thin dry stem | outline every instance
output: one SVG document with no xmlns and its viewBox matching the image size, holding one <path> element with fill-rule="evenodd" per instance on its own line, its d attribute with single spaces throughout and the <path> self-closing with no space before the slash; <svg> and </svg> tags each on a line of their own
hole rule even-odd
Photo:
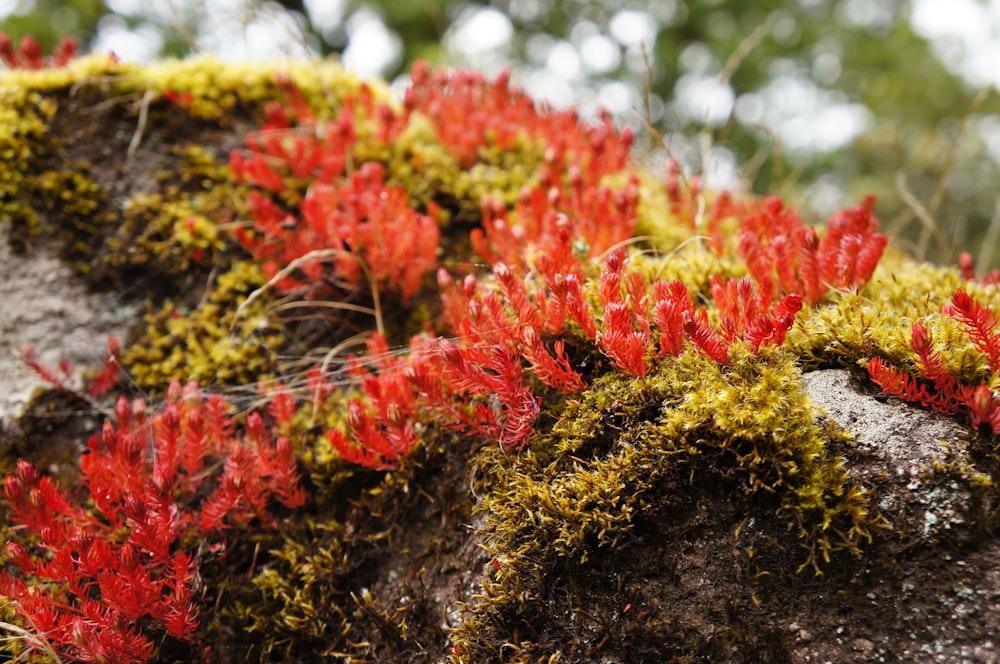
<svg viewBox="0 0 1000 664">
<path fill-rule="evenodd" d="M 981 90 L 972 101 L 962 118 L 958 130 L 950 143 L 944 159 L 939 177 L 932 195 L 928 209 L 931 216 L 935 216 L 941 205 L 946 188 L 947 182 L 953 166 L 959 144 L 967 129 L 971 119 L 991 94 L 992 88 L 988 87 Z"/>
<path fill-rule="evenodd" d="M 4 639 L 19 639 L 25 641 L 29 648 L 29 650 L 18 655 L 12 662 L 27 661 L 31 657 L 39 652 L 56 664 L 63 662 L 52 646 L 42 635 L 15 624 L 4 621 L 0 621 L 0 628 L 9 632 L 13 635 Z"/>
<path fill-rule="evenodd" d="M 947 247 L 947 254 L 952 254 L 952 244 L 943 234 L 934 219 L 931 212 L 912 194 L 908 188 L 904 173 L 898 172 L 896 179 L 897 188 L 902 199 L 921 223 L 922 229 L 914 252 L 916 257 L 921 261 L 926 259 L 927 247 L 931 238 L 934 237 L 942 247 Z"/>
<path fill-rule="evenodd" d="M 139 114 L 136 130 L 133 134 L 126 153 L 126 159 L 129 163 L 133 158 L 141 142 L 148 119 L 149 106 L 158 95 L 151 90 L 147 90 L 138 102 Z"/>
<path fill-rule="evenodd" d="M 325 375 L 332 360 L 339 355 L 345 350 L 350 347 L 364 344 L 370 335 L 369 333 L 362 333 L 351 337 L 338 344 L 329 350 L 324 356 L 323 360 L 320 365 L 320 376 Z M 309 424 L 309 428 L 315 425 L 318 415 L 321 385 L 317 385 L 315 393 L 313 396 L 313 405 Z"/>
<path fill-rule="evenodd" d="M 991 263 L 995 244 L 1000 238 L 1000 196 L 995 201 L 995 212 L 985 233 L 976 264 L 985 271 Z"/>
<path fill-rule="evenodd" d="M 347 256 L 356 260 L 364 272 L 369 283 L 374 304 L 372 311 L 375 319 L 378 332 L 384 336 L 384 326 L 381 311 L 379 295 L 369 269 L 363 260 L 354 254 L 338 249 L 323 249 L 312 251 L 293 260 L 278 272 L 262 286 L 251 293 L 237 308 L 231 328 L 235 327 L 237 321 L 242 315 L 244 310 L 278 282 L 289 276 L 301 266 L 313 261 L 330 258 Z"/>
</svg>

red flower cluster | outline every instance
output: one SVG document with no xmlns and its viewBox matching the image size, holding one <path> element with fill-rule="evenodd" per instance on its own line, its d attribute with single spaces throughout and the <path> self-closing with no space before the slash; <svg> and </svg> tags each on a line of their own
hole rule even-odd
<svg viewBox="0 0 1000 664">
<path fill-rule="evenodd" d="M 92 437 L 81 460 L 82 481 L 90 499 L 77 503 L 27 462 L 19 462 L 16 474 L 7 477 L 2 488 L 12 521 L 34 536 L 29 546 L 7 542 L 7 559 L 16 566 L 0 576 L 0 590 L 35 633 L 70 659 L 103 662 L 136 662 L 150 659 L 158 633 L 181 639 L 190 639 L 198 624 L 195 602 L 199 584 L 197 555 L 186 550 L 194 539 L 220 542 L 223 528 L 255 519 L 273 525 L 267 504 L 272 497 L 290 509 L 304 503 L 296 461 L 288 441 L 279 435 L 273 443 L 260 415 L 248 415 L 245 435 L 236 435 L 230 405 L 219 395 L 202 396 L 193 383 L 183 390 L 176 382 L 169 388 L 163 409 L 148 416 L 141 400 L 132 406 L 122 397 L 116 407 L 117 424 L 106 422 L 101 433 Z M 212 470 L 214 463 L 224 461 L 221 476 Z"/>
<path fill-rule="evenodd" d="M 0 31 L 0 59 L 8 67 L 12 69 L 25 69 L 34 70 L 46 68 L 55 68 L 64 66 L 76 55 L 77 42 L 70 38 L 62 38 L 55 47 L 50 55 L 46 57 L 39 42 L 32 36 L 25 36 L 17 48 L 8 35 Z"/>
<path fill-rule="evenodd" d="M 371 91 L 363 87 L 357 97 L 348 98 L 338 119 L 320 125 L 293 83 L 283 78 L 283 88 L 301 126 L 293 127 L 285 108 L 273 102 L 266 105 L 266 123 L 248 139 L 249 156 L 236 149 L 229 155 L 234 178 L 259 188 L 251 194 L 250 209 L 255 224 L 251 230 L 242 229 L 236 234 L 242 245 L 263 261 L 264 274 L 270 279 L 283 270 L 294 268 L 274 285 L 280 292 L 294 291 L 305 297 L 316 297 L 331 289 L 354 289 L 365 283 L 381 291 L 395 293 L 404 302 L 416 292 L 424 275 L 433 267 L 440 234 L 435 220 L 409 207 L 405 190 L 385 184 L 383 166 L 369 161 L 345 178 L 357 138 L 356 105 L 363 114 L 375 109 Z M 276 203 L 274 198 L 286 190 L 288 180 L 309 186 L 297 216 Z M 388 110 L 375 116 L 382 118 L 378 132 L 386 141 L 399 129 Z"/>
<path fill-rule="evenodd" d="M 922 322 L 915 321 L 911 330 L 911 347 L 917 356 L 916 365 L 920 380 L 902 371 L 880 358 L 872 358 L 868 365 L 869 376 L 887 393 L 946 414 L 966 413 L 975 427 L 986 423 L 994 433 L 1000 432 L 1000 402 L 987 383 L 972 385 L 961 382 L 934 347 L 932 335 Z M 943 313 L 958 321 L 976 348 L 986 356 L 990 372 L 995 373 L 1000 367 L 1000 334 L 997 330 L 998 319 L 991 311 L 960 289 L 943 308 Z"/>
<path fill-rule="evenodd" d="M 556 251 L 539 261 L 543 285 L 530 275 L 519 275 L 502 263 L 494 265 L 492 286 L 470 275 L 457 284 L 444 269 L 438 275 L 448 339 L 426 336 L 413 337 L 408 354 L 393 355 L 381 337 L 373 338 L 365 364 L 356 359 L 355 375 L 365 396 L 351 400 L 348 406 L 348 432 L 330 431 L 329 440 L 346 460 L 373 468 L 389 468 L 418 441 L 416 422 L 434 423 L 513 449 L 526 445 L 539 412 L 540 397 L 531 390 L 529 376 L 562 393 L 575 393 L 587 388 L 583 377 L 573 368 L 562 340 L 552 338 L 575 328 L 627 373 L 640 376 L 648 372 L 651 358 L 680 355 L 686 337 L 704 354 L 727 366 L 731 345 L 742 341 L 756 354 L 763 345 L 780 345 L 801 306 L 801 296 L 792 294 L 773 304 L 768 289 L 756 287 L 750 278 L 729 282 L 714 278 L 712 289 L 719 311 L 720 326 L 710 324 L 706 309 L 696 310 L 685 285 L 679 281 L 654 283 L 652 299 L 645 279 L 637 272 L 627 272 L 624 250 L 613 251 L 604 266 L 596 288 L 604 315 L 596 321 L 586 300 L 581 258 L 574 255 L 565 234 Z M 654 324 L 660 328 L 658 351 L 654 346 Z"/>
<path fill-rule="evenodd" d="M 634 176 L 622 190 L 613 190 L 606 186 L 585 185 L 579 166 L 572 166 L 568 174 L 568 189 L 564 189 L 547 166 L 542 169 L 538 187 L 522 189 L 512 213 L 499 199 L 485 199 L 482 204 L 482 228 L 471 231 L 471 241 L 476 252 L 491 264 L 502 262 L 521 274 L 535 267 L 538 258 L 558 250 L 565 243 L 567 234 L 576 253 L 583 257 L 596 258 L 618 244 L 631 238 L 635 231 L 638 200 L 638 181 Z"/>
<path fill-rule="evenodd" d="M 862 205 L 836 212 L 829 221 L 826 232 L 821 239 L 814 228 L 805 228 L 793 209 L 785 207 L 780 199 L 772 197 L 764 200 L 758 211 L 743 217 L 739 251 L 753 277 L 760 283 L 773 282 L 785 293 L 801 293 L 807 303 L 813 306 L 819 303 L 830 289 L 859 288 L 870 280 L 887 243 L 887 236 L 877 232 L 877 222 L 872 215 L 875 200 L 869 197 Z"/>
<path fill-rule="evenodd" d="M 683 338 L 689 339 L 701 352 L 723 365 L 729 365 L 729 351 L 734 343 L 745 341 L 755 355 L 762 345 L 781 345 L 802 305 L 801 295 L 790 294 L 774 304 L 767 284 L 757 285 L 749 278 L 725 281 L 716 274 L 712 279 L 711 291 L 718 310 L 719 326 L 715 327 L 709 321 L 707 309 L 695 310 L 685 283 L 676 280 L 671 282 L 658 281 L 653 286 L 652 320 L 660 329 L 658 359 L 666 355 L 677 356 L 683 351 Z M 624 370 L 634 375 L 645 375 L 648 368 L 646 360 L 653 336 L 649 322 L 649 302 L 644 279 L 637 273 L 624 274 L 624 255 L 614 253 L 605 265 L 598 288 L 600 298 L 605 307 L 602 333 L 598 339 L 602 350 Z"/>
<path fill-rule="evenodd" d="M 596 125 L 584 125 L 574 111 L 554 112 L 537 108 L 533 99 L 522 90 L 510 84 L 510 71 L 505 69 L 490 83 L 479 72 L 438 70 L 432 72 L 426 62 L 414 63 L 411 72 L 411 85 L 403 96 L 406 115 L 417 112 L 429 119 L 441 142 L 456 158 L 462 168 L 469 168 L 480 158 L 480 149 L 489 146 L 512 150 L 520 137 L 543 140 L 546 147 L 546 163 L 554 173 L 563 173 L 572 165 L 577 166 L 588 183 L 597 185 L 603 175 L 619 171 L 626 165 L 634 135 L 628 127 L 619 135 L 609 115 L 604 114 Z"/>
</svg>

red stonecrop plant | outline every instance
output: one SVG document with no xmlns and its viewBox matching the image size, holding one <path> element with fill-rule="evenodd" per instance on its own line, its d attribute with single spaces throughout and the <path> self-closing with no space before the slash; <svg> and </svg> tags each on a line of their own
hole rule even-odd
<svg viewBox="0 0 1000 664">
<path fill-rule="evenodd" d="M 975 385 L 963 383 L 947 365 L 940 353 L 935 349 L 931 333 L 921 321 L 914 321 L 911 331 L 911 347 L 916 354 L 917 377 L 898 369 L 881 358 L 872 358 L 867 367 L 872 380 L 886 393 L 950 415 L 960 413 L 967 415 L 974 426 L 987 425 L 994 434 L 1000 432 L 1000 402 L 987 383 Z M 997 330 L 998 319 L 991 311 L 963 290 L 958 290 L 943 308 L 943 313 L 957 321 L 969 337 L 974 347 L 984 354 L 990 374 L 995 374 L 1000 364 L 1000 334 Z"/>
<path fill-rule="evenodd" d="M 585 185 L 578 166 L 570 167 L 568 192 L 560 189 L 547 166 L 542 170 L 539 187 L 522 189 L 514 209 L 510 211 L 500 200 L 487 199 L 482 202 L 482 229 L 475 229 L 470 233 L 474 249 L 490 264 L 502 262 L 519 273 L 537 266 L 538 258 L 558 250 L 565 241 L 564 235 L 568 235 L 575 252 L 583 257 L 596 258 L 633 236 L 636 226 L 638 199 L 638 181 L 633 177 L 622 190 L 613 190 L 607 186 Z"/>
<path fill-rule="evenodd" d="M 772 282 L 785 293 L 800 293 L 809 305 L 816 306 L 830 289 L 860 288 L 870 280 L 887 243 L 887 236 L 877 232 L 877 222 L 872 215 L 875 200 L 869 197 L 862 204 L 835 213 L 828 222 L 827 230 L 821 238 L 814 228 L 805 228 L 793 209 L 784 207 L 782 200 L 772 197 L 764 200 L 757 211 L 744 217 L 739 245 L 739 252 L 757 283 Z"/>
<path fill-rule="evenodd" d="M 1000 284 L 1000 269 L 993 269 L 988 274 L 981 276 L 977 276 L 973 256 L 968 252 L 962 252 L 959 256 L 958 260 L 959 270 L 962 277 L 966 280 L 992 286 Z"/>
<path fill-rule="evenodd" d="M 56 68 L 64 66 L 73 59 L 76 53 L 77 43 L 73 38 L 62 38 L 49 56 L 45 56 L 41 45 L 35 38 L 29 35 L 23 38 L 19 46 L 15 47 L 13 42 L 8 35 L 0 31 L 0 59 L 8 68 L 35 70 L 46 68 Z"/>
<path fill-rule="evenodd" d="M 299 125 L 294 127 L 285 108 L 272 101 L 265 109 L 265 124 L 248 138 L 249 155 L 235 149 L 229 157 L 234 179 L 254 186 L 249 203 L 254 225 L 237 233 L 238 241 L 261 261 L 265 276 L 278 279 L 275 285 L 279 292 L 295 292 L 304 297 L 317 297 L 339 290 L 353 290 L 365 284 L 374 289 L 395 294 L 404 303 L 417 291 L 424 276 L 435 264 L 439 232 L 436 220 L 409 207 L 405 190 L 385 184 L 384 166 L 369 161 L 354 171 L 349 170 L 359 128 L 354 111 L 359 104 L 363 113 L 376 108 L 370 89 L 363 87 L 357 96 L 348 98 L 337 120 L 319 123 L 299 91 L 287 77 L 279 78 Z M 309 187 L 297 215 L 275 202 L 291 183 Z M 401 129 L 394 115 L 382 104 L 376 131 L 382 140 L 389 140 Z"/>
<path fill-rule="evenodd" d="M 287 438 L 272 436 L 259 414 L 248 415 L 244 433 L 237 434 L 229 403 L 220 395 L 203 396 L 194 383 L 183 389 L 175 382 L 168 390 L 163 408 L 149 415 L 142 400 L 130 406 L 123 397 L 116 403 L 116 423 L 106 422 L 101 433 L 92 437 L 81 460 L 81 481 L 87 500 L 63 491 L 28 462 L 19 461 L 16 473 L 6 478 L 3 490 L 12 523 L 32 536 L 22 544 L 8 541 L 6 553 L 11 566 L 0 577 L 0 590 L 34 635 L 69 660 L 105 662 L 143 662 L 153 657 L 156 642 L 165 635 L 177 639 L 191 639 L 198 626 L 197 596 L 200 583 L 196 549 L 202 544 L 224 544 L 224 530 L 256 520 L 266 526 L 276 525 L 268 504 L 273 500 L 291 509 L 305 502 L 295 458 Z M 221 474 L 214 469 L 222 462 Z"/>
<path fill-rule="evenodd" d="M 582 280 L 577 274 L 553 275 L 556 291 L 531 285 L 531 289 L 504 264 L 494 266 L 496 286 L 491 288 L 470 275 L 457 284 L 443 268 L 437 275 L 442 294 L 443 320 L 454 338 L 419 335 L 412 338 L 408 355 L 393 355 L 381 336 L 372 337 L 366 359 L 355 361 L 354 377 L 359 380 L 363 396 L 348 401 L 348 434 L 335 429 L 328 433 L 329 442 L 345 459 L 374 469 L 390 468 L 418 442 L 416 422 L 434 423 L 473 437 L 495 441 L 506 450 L 524 447 L 539 413 L 539 397 L 529 388 L 529 376 L 562 393 L 576 393 L 587 387 L 581 376 L 570 365 L 563 340 L 545 341 L 546 337 L 563 331 L 571 320 L 596 335 L 596 327 L 583 298 Z"/>
<path fill-rule="evenodd" d="M 685 338 L 691 341 L 699 351 L 722 365 L 728 365 L 731 346 L 739 342 L 746 343 L 755 355 L 762 345 L 781 345 L 802 305 L 802 298 L 797 294 L 789 294 L 777 302 L 772 302 L 772 289 L 768 281 L 759 286 L 750 278 L 725 281 L 717 275 L 712 278 L 711 291 L 718 310 L 719 327 L 710 324 L 707 309 L 695 309 L 685 283 L 678 281 L 654 283 L 651 319 L 659 327 L 660 339 L 657 352 L 653 349 L 646 282 L 638 273 L 625 273 L 624 254 L 618 251 L 609 257 L 601 274 L 598 286 L 598 295 L 605 308 L 599 344 L 604 352 L 628 373 L 639 376 L 647 374 L 649 357 L 677 356 L 683 351 Z"/>
<path fill-rule="evenodd" d="M 574 165 L 581 169 L 581 177 L 596 187 L 603 175 L 620 171 L 626 165 L 633 136 L 631 129 L 618 133 L 608 113 L 602 114 L 596 124 L 582 124 L 576 112 L 539 108 L 531 97 L 510 82 L 510 70 L 504 70 L 491 82 L 475 71 L 430 70 L 426 62 L 419 61 L 412 66 L 411 85 L 404 94 L 405 115 L 419 113 L 430 121 L 443 145 L 455 156 L 461 167 L 468 168 L 480 159 L 480 149 L 491 146 L 509 150 L 515 148 L 519 139 L 542 140 L 546 147 L 546 163 L 556 174 L 565 172 Z"/>
<path fill-rule="evenodd" d="M 624 372 L 637 376 L 647 375 L 652 361 L 683 353 L 686 338 L 702 353 L 727 366 L 733 344 L 744 342 L 755 355 L 764 345 L 780 345 L 801 306 L 801 297 L 791 293 L 775 303 L 770 300 L 771 287 L 757 287 L 751 279 L 731 280 L 713 279 L 713 294 L 719 309 L 719 326 L 710 324 L 707 311 L 696 309 L 683 282 L 655 282 L 650 298 L 647 282 L 639 273 L 627 271 L 624 250 L 613 251 L 605 263 L 595 289 L 604 313 L 596 319 L 587 303 L 581 257 L 573 254 L 565 235 L 560 249 L 546 256 L 538 275 L 517 274 L 503 263 L 494 264 L 492 284 L 469 275 L 457 283 L 443 268 L 438 275 L 448 339 L 429 335 L 413 337 L 407 354 L 392 354 L 382 337 L 372 338 L 367 358 L 355 360 L 354 374 L 364 394 L 348 403 L 348 432 L 334 430 L 329 433 L 330 443 L 346 460 L 376 469 L 390 468 L 419 441 L 418 425 L 436 424 L 482 440 L 492 440 L 507 450 L 526 446 L 540 412 L 541 395 L 530 379 L 566 395 L 586 390 L 586 382 L 570 361 L 563 338 L 568 334 L 594 344 Z"/>
<path fill-rule="evenodd" d="M 95 399 L 109 393 L 121 379 L 122 373 L 120 362 L 120 346 L 116 337 L 109 337 L 108 342 L 108 352 L 99 368 L 88 381 L 81 380 L 68 361 L 61 361 L 57 368 L 47 365 L 33 349 L 27 346 L 21 346 L 16 351 L 17 356 L 41 378 L 57 389 L 89 403 L 94 403 Z"/>
<path fill-rule="evenodd" d="M 639 181 L 634 176 L 620 189 L 613 189 L 602 182 L 604 176 L 621 172 L 627 164 L 634 133 L 627 127 L 619 132 L 605 113 L 594 123 L 582 123 L 576 113 L 539 108 L 525 92 L 510 83 L 510 73 L 506 70 L 490 83 L 479 72 L 438 70 L 432 73 L 425 63 L 417 62 L 411 71 L 412 85 L 405 93 L 404 106 L 407 117 L 417 112 L 429 120 L 443 146 L 451 152 L 463 168 L 469 168 L 484 157 L 482 151 L 487 148 L 514 149 L 520 140 L 539 142 L 544 148 L 544 164 L 539 171 L 537 187 L 524 187 L 512 212 L 501 201 L 488 197 L 481 202 L 482 228 L 471 231 L 473 247 L 490 264 L 501 262 L 519 273 L 533 267 L 534 259 L 551 251 L 566 226 L 577 251 L 593 259 L 634 234 Z"/>
<path fill-rule="evenodd" d="M 425 216 L 410 208 L 404 190 L 386 185 L 383 166 L 369 162 L 353 167 L 353 151 L 362 130 L 384 143 L 398 136 L 415 113 L 429 120 L 443 146 L 466 168 L 485 157 L 484 148 L 513 149 L 520 140 L 538 142 L 545 152 L 536 188 L 524 188 L 512 214 L 504 204 L 488 198 L 482 202 L 483 227 L 472 232 L 473 247 L 491 264 L 503 262 L 519 273 L 532 268 L 537 258 L 553 251 L 567 233 L 576 252 L 594 258 L 634 234 L 639 185 L 635 175 L 619 190 L 603 184 L 604 176 L 620 172 L 626 166 L 633 137 L 630 128 L 618 132 L 606 114 L 593 124 L 581 123 L 576 113 L 541 110 L 526 93 L 510 84 L 508 73 L 489 83 L 477 72 L 430 70 L 425 63 L 416 63 L 401 114 L 385 104 L 377 105 L 367 87 L 347 99 L 336 121 L 318 122 L 299 90 L 286 76 L 279 79 L 295 122 L 284 105 L 268 104 L 263 127 L 248 138 L 247 151 L 232 151 L 229 162 L 235 179 L 256 187 L 249 204 L 254 226 L 236 233 L 241 244 L 262 261 L 266 276 L 277 279 L 277 290 L 312 297 L 332 287 L 356 289 L 366 276 L 372 288 L 394 292 L 404 303 L 416 292 L 425 273 L 434 267 L 439 235 L 433 205 Z M 288 211 L 278 202 L 291 184 L 308 187 L 298 213 Z"/>
<path fill-rule="evenodd" d="M 394 292 L 403 303 L 415 294 L 428 270 L 435 265 L 439 234 L 436 221 L 408 206 L 406 193 L 401 188 L 384 185 L 384 167 L 369 161 L 340 185 L 314 184 L 302 202 L 300 219 L 284 212 L 268 198 L 256 194 L 251 200 L 251 210 L 256 221 L 252 232 L 239 233 L 242 245 L 263 261 L 262 265 L 266 278 L 281 276 L 275 285 L 279 292 L 296 292 L 305 297 L 316 297 L 334 288 L 353 289 L 366 282 L 381 292 Z M 295 267 L 291 274 L 279 276 L 290 267 Z"/>
</svg>

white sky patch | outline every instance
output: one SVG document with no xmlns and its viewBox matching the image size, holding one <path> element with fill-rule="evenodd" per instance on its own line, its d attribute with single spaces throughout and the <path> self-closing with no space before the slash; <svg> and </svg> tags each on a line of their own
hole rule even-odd
<svg viewBox="0 0 1000 664">
<path fill-rule="evenodd" d="M 737 187 L 739 181 L 737 163 L 736 159 L 732 152 L 725 147 L 715 146 L 709 151 L 707 163 L 703 164 L 702 170 L 703 184 L 710 189 L 726 189 L 731 190 Z"/>
<path fill-rule="evenodd" d="M 284 12 L 264 11 L 247 14 L 238 4 L 234 5 L 233 0 L 217 0 L 205 5 L 209 20 L 219 28 L 203 33 L 199 38 L 199 47 L 230 61 L 275 59 L 286 57 L 309 57 L 311 53 L 307 47 L 303 27 L 299 20 Z M 232 20 L 238 15 L 240 20 Z"/>
<path fill-rule="evenodd" d="M 546 69 L 529 72 L 526 76 L 523 85 L 525 89 L 536 101 L 548 104 L 557 109 L 564 109 L 576 103 L 574 91 L 568 82 Z"/>
<path fill-rule="evenodd" d="M 838 149 L 846 145 L 866 128 L 871 118 L 871 112 L 862 104 L 846 102 L 840 94 L 819 89 L 809 78 L 797 76 L 779 76 L 759 92 L 741 96 L 736 105 L 736 114 L 739 120 L 748 124 L 760 124 L 778 136 L 784 146 L 792 152 L 818 151 L 827 152 Z"/>
<path fill-rule="evenodd" d="M 343 19 L 346 0 L 305 0 L 304 4 L 314 26 L 321 31 L 330 31 L 334 30 L 339 26 Z"/>
<path fill-rule="evenodd" d="M 734 107 L 735 97 L 732 88 L 727 84 L 721 84 L 717 77 L 689 75 L 681 76 L 675 87 L 676 107 L 688 121 L 703 123 L 716 128 L 726 122 Z"/>
<path fill-rule="evenodd" d="M 598 90 L 596 99 L 598 106 L 615 115 L 624 115 L 637 105 L 639 95 L 636 86 L 619 81 L 612 81 L 601 86 Z"/>
<path fill-rule="evenodd" d="M 721 67 L 721 65 L 711 52 L 707 45 L 699 42 L 693 42 L 685 47 L 681 52 L 679 56 L 678 64 L 685 72 L 693 74 L 705 74 L 714 68 L 717 72 Z"/>
<path fill-rule="evenodd" d="M 621 63 L 621 51 L 619 45 L 605 35 L 595 34 L 585 37 L 580 44 L 580 54 L 586 68 L 593 73 L 602 74 L 615 71 Z"/>
<path fill-rule="evenodd" d="M 402 53 L 402 47 L 399 37 L 388 29 L 379 17 L 372 12 L 362 9 L 352 16 L 347 27 L 349 38 L 348 46 L 343 53 L 342 61 L 347 68 L 363 78 L 383 75 L 392 67 L 398 63 Z"/>
<path fill-rule="evenodd" d="M 498 52 L 506 52 L 513 38 L 514 29 L 510 19 L 504 14 L 493 8 L 476 8 L 468 7 L 460 13 L 457 21 L 448 28 L 443 40 L 448 51 L 459 54 L 473 62 L 483 57 Z"/>
<path fill-rule="evenodd" d="M 543 65 L 546 61 L 551 50 L 554 46 L 556 42 L 552 36 L 545 33 L 535 33 L 528 37 L 525 44 L 525 53 L 529 62 L 536 65 Z"/>
<path fill-rule="evenodd" d="M 148 62 L 157 56 L 163 44 L 162 37 L 157 29 L 148 25 L 129 30 L 121 17 L 113 16 L 106 16 L 100 20 L 98 27 L 97 38 L 92 50 L 99 53 L 108 53 L 113 51 L 120 60 L 127 62 Z"/>
<path fill-rule="evenodd" d="M 217 6 L 225 3 L 218 0 L 210 0 L 204 4 L 189 0 L 106 0 L 106 4 L 112 12 L 125 16 L 145 18 L 151 22 L 168 24 L 190 18 L 194 9 L 195 15 L 209 16 Z"/>
<path fill-rule="evenodd" d="M 976 86 L 1000 85 L 1000 67 L 997 62 L 1000 55 L 1000 0 L 989 0 L 986 4 L 970 0 L 914 0 L 910 21 L 916 33 L 932 41 L 938 56 L 947 67 Z"/>
<path fill-rule="evenodd" d="M 553 74 L 568 82 L 574 82 L 580 80 L 581 68 L 580 57 L 575 47 L 568 42 L 560 41 L 550 50 L 546 62 L 546 68 Z"/>
<path fill-rule="evenodd" d="M 634 10 L 621 10 L 614 15 L 609 24 L 609 28 L 613 37 L 626 47 L 630 46 L 641 45 L 650 50 L 654 44 L 659 27 L 656 19 L 647 12 Z"/>
</svg>

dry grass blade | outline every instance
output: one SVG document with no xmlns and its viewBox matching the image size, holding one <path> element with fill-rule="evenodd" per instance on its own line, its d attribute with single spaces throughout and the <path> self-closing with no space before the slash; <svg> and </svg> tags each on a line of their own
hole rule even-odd
<svg viewBox="0 0 1000 664">
<path fill-rule="evenodd" d="M 914 253 L 917 259 L 922 261 L 926 259 L 927 249 L 931 236 L 939 242 L 941 247 L 946 248 L 946 253 L 950 256 L 953 251 L 952 243 L 945 236 L 934 219 L 932 213 L 909 191 L 905 176 L 901 171 L 896 178 L 897 188 L 902 199 L 921 223 L 922 229 Z"/>
<path fill-rule="evenodd" d="M 12 636 L 4 637 L 3 640 L 23 640 L 29 649 L 8 661 L 15 663 L 22 661 L 36 661 L 35 656 L 41 654 L 55 664 L 61 664 L 62 660 L 47 640 L 40 635 L 15 624 L 0 620 L 0 629 L 10 632 Z"/>
<path fill-rule="evenodd" d="M 236 322 L 242 315 L 244 310 L 278 282 L 294 273 L 298 268 L 313 261 L 346 256 L 356 260 L 364 272 L 368 280 L 373 301 L 373 306 L 372 310 L 375 319 L 377 331 L 384 336 L 384 328 L 378 291 L 371 276 L 370 271 L 364 261 L 356 255 L 339 249 L 323 249 L 311 251 L 293 260 L 286 266 L 279 271 L 262 286 L 254 291 L 240 304 L 235 313 L 232 327 L 236 326 Z"/>
</svg>

